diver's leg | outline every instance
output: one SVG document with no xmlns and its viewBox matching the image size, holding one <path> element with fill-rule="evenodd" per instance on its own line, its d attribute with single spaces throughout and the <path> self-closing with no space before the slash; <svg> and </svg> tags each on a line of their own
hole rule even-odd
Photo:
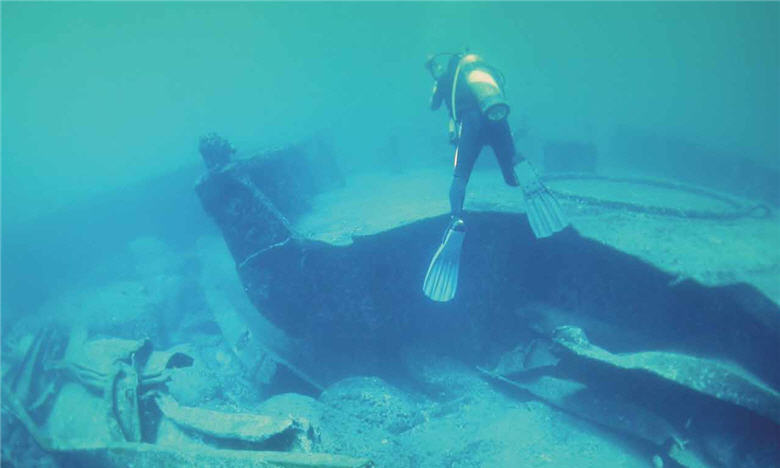
<svg viewBox="0 0 780 468">
<path fill-rule="evenodd" d="M 454 169 L 453 178 L 449 193 L 452 217 L 446 230 L 442 241 L 430 262 L 423 284 L 423 291 L 426 296 L 435 301 L 444 302 L 453 299 L 457 289 L 461 251 L 466 232 L 465 224 L 462 218 L 466 187 L 472 169 L 481 147 L 479 122 L 464 114 L 461 124 L 460 138 L 455 153 Z"/>
<path fill-rule="evenodd" d="M 451 211 L 451 215 L 455 218 L 462 218 L 463 205 L 465 200 L 465 195 L 468 178 L 454 174 L 449 191 L 449 198 Z"/>
<path fill-rule="evenodd" d="M 516 148 L 506 119 L 499 122 L 491 122 L 489 131 L 487 135 L 489 144 L 493 150 L 496 157 L 504 179 L 507 184 L 511 186 L 519 186 L 520 184 L 516 173 L 514 167 L 523 157 L 516 153 Z"/>
<path fill-rule="evenodd" d="M 461 133 L 455 155 L 453 178 L 451 183 L 449 195 L 451 212 L 452 216 L 456 218 L 461 218 L 462 216 L 467 184 L 473 167 L 481 149 L 482 144 L 480 140 L 480 122 L 472 113 L 468 113 L 463 116 L 462 123 Z"/>
</svg>

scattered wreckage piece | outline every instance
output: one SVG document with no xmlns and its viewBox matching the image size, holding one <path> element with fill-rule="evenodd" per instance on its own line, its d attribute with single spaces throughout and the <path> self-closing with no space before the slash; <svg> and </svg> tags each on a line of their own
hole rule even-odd
<svg viewBox="0 0 780 468">
<path fill-rule="evenodd" d="M 628 434 L 661 447 L 671 442 L 682 444 L 680 435 L 671 424 L 659 416 L 639 406 L 607 396 L 602 392 L 595 391 L 582 383 L 557 377 L 543 375 L 525 379 L 511 379 L 501 374 L 479 367 L 478 369 L 483 375 L 529 392 L 533 396 L 558 408 L 621 433 Z"/>
<path fill-rule="evenodd" d="M 169 381 L 171 369 L 191 366 L 194 361 L 187 345 L 180 345 L 167 350 L 156 351 L 149 340 L 131 340 L 112 338 L 92 340 L 75 345 L 70 345 L 68 355 L 63 359 L 50 364 L 49 368 L 62 372 L 91 390 L 102 394 L 107 381 L 111 381 L 118 371 L 117 363 L 122 362 L 139 371 L 138 384 L 143 393 Z M 77 351 L 70 351 L 74 346 Z"/>
<path fill-rule="evenodd" d="M 623 354 L 614 354 L 590 343 L 583 330 L 576 327 L 564 326 L 557 329 L 553 335 L 553 340 L 557 345 L 561 355 L 584 363 L 597 364 L 618 371 L 640 372 L 665 382 L 670 382 L 685 388 L 744 408 L 780 424 L 780 394 L 759 379 L 737 365 L 716 360 L 669 352 L 654 351 Z"/>
<path fill-rule="evenodd" d="M 212 448 L 196 440 L 182 447 L 158 445 L 140 441 L 144 438 L 141 407 L 142 394 L 160 386 L 154 385 L 144 387 L 143 382 L 164 383 L 171 367 L 192 364 L 192 358 L 179 350 L 152 353 L 149 341 L 101 340 L 71 345 L 69 357 L 74 358 L 80 354 L 86 362 L 60 360 L 52 364 L 38 358 L 47 348 L 47 340 L 42 335 L 31 344 L 23 371 L 12 369 L 7 376 L 16 385 L 2 385 L 3 409 L 15 417 L 40 448 L 68 466 L 103 467 L 167 467 L 214 466 L 229 467 L 260 466 L 272 468 L 367 468 L 374 465 L 370 460 L 329 454 L 277 452 Z M 162 393 L 154 393 L 156 403 L 163 400 L 164 415 L 193 430 L 204 430 L 213 436 L 253 442 L 267 441 L 280 437 L 289 443 L 287 447 L 307 451 L 316 433 L 309 423 L 291 418 L 274 418 L 255 415 L 232 415 L 194 408 L 182 407 Z M 14 391 L 28 389 L 38 384 L 29 383 L 42 377 L 26 368 L 33 363 L 52 372 L 58 381 L 65 382 L 43 424 L 36 421 L 26 407 L 30 399 L 28 394 L 23 399 Z M 88 359 L 91 350 L 103 349 L 99 359 Z M 79 425 L 99 427 L 79 435 Z M 78 415 L 72 408 L 80 408 Z"/>
<path fill-rule="evenodd" d="M 117 468 L 131 466 L 142 468 L 183 468 L 193 466 L 217 466 L 225 468 L 242 468 L 246 466 L 260 466 L 266 468 L 370 468 L 375 466 L 369 459 L 318 453 L 265 452 L 261 451 L 216 449 L 208 447 L 187 447 L 186 450 L 146 443 L 114 442 L 101 445 L 89 444 L 74 444 L 51 438 L 37 426 L 18 399 L 4 387 L 3 392 L 3 402 L 19 420 L 40 447 L 69 466 Z"/>
<path fill-rule="evenodd" d="M 46 426 L 53 437 L 67 437 L 71 440 L 110 442 L 141 442 L 144 438 L 144 426 L 141 415 L 145 407 L 144 398 L 150 391 L 161 388 L 169 380 L 172 369 L 191 365 L 194 359 L 185 352 L 185 345 L 165 351 L 154 351 L 150 340 L 130 340 L 110 338 L 87 340 L 83 331 L 73 331 L 64 358 L 47 363 L 45 368 L 56 373 L 61 386 L 45 419 Z M 74 418 L 73 407 L 83 408 L 78 418 Z"/>
<path fill-rule="evenodd" d="M 139 442 L 143 440 L 141 415 L 143 404 L 142 398 L 151 390 L 158 388 L 170 379 L 168 372 L 139 375 L 134 367 L 121 361 L 117 361 L 110 372 L 104 374 L 78 363 L 64 362 L 57 363 L 57 369 L 63 372 L 66 378 L 47 419 L 47 424 L 54 433 L 89 440 L 118 441 L 132 441 Z M 78 419 L 82 424 L 74 426 L 72 412 L 73 406 L 84 407 Z"/>
<path fill-rule="evenodd" d="M 69 466 L 120 468 L 128 466 L 143 468 L 181 468 L 193 466 L 217 466 L 225 468 L 252 466 L 259 466 L 267 468 L 370 468 L 374 466 L 370 459 L 320 453 L 298 453 L 219 449 L 207 447 L 187 447 L 185 451 L 172 447 L 146 443 L 112 442 L 105 444 L 86 444 L 70 443 L 53 438 L 38 427 L 20 401 L 4 386 L 3 391 L 3 404 L 13 413 L 41 448 Z"/>
<path fill-rule="evenodd" d="M 540 369 L 553 367 L 557 365 L 560 359 L 551 352 L 549 344 L 543 340 L 539 339 L 534 339 L 524 346 L 519 346 L 512 350 L 502 355 L 496 367 L 492 370 L 492 374 L 503 375 L 510 375 L 529 371 L 535 369 Z"/>
<path fill-rule="evenodd" d="M 107 380 L 104 395 L 111 409 L 114 417 L 108 420 L 116 424 L 127 442 L 141 442 L 141 426 L 139 394 L 140 380 L 138 372 L 133 366 L 121 361 L 117 361 L 114 366 L 114 370 Z"/>
<path fill-rule="evenodd" d="M 685 467 L 720 465 L 733 466 L 747 466 L 771 464 L 780 461 L 776 441 L 780 428 L 772 416 L 778 405 L 775 391 L 761 381 L 733 365 L 710 359 L 669 352 L 645 352 L 613 354 L 590 343 L 581 328 L 563 325 L 555 330 L 552 340 L 535 339 L 504 354 L 493 370 L 479 369 L 484 376 L 522 390 L 536 398 L 569 413 L 636 439 L 652 444 L 659 451 L 658 460 L 670 459 Z"/>
<path fill-rule="evenodd" d="M 673 426 L 662 417 L 636 404 L 592 388 L 579 382 L 546 375 L 536 376 L 526 379 L 513 379 L 478 366 L 478 369 L 483 375 L 529 393 L 539 400 L 568 413 L 635 439 L 650 444 L 657 453 L 653 455 L 653 463 L 659 463 L 663 467 L 663 460 L 667 458 L 686 468 L 704 468 L 712 466 L 705 458 L 694 444 L 689 444 Z"/>
<path fill-rule="evenodd" d="M 56 378 L 51 380 L 47 362 L 60 356 L 64 348 L 65 341 L 58 329 L 46 327 L 35 334 L 31 342 L 26 348 L 20 363 L 16 365 L 11 364 L 9 369 L 4 370 L 3 377 L 3 388 L 8 387 L 34 415 L 40 410 L 45 411 L 56 395 L 60 383 Z"/>
<path fill-rule="evenodd" d="M 214 441 L 217 446 L 223 445 L 229 447 L 242 446 L 264 449 L 310 452 L 317 438 L 316 431 L 308 421 L 291 417 L 279 417 L 248 413 L 229 413 L 200 408 L 184 406 L 168 395 L 157 393 L 154 398 L 157 405 L 164 416 L 186 431 L 191 431 Z"/>
</svg>

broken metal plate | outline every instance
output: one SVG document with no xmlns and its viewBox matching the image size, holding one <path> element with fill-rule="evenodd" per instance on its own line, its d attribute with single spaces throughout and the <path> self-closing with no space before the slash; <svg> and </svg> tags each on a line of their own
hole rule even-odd
<svg viewBox="0 0 780 468">
<path fill-rule="evenodd" d="M 780 424 L 780 394 L 756 377 L 737 365 L 732 363 L 671 352 L 653 351 L 623 354 L 614 354 L 590 343 L 582 330 L 576 327 L 564 326 L 555 331 L 553 339 L 567 355 L 609 366 L 618 369 L 643 372 L 663 380 L 671 382 L 695 391 L 751 410 Z"/>
<path fill-rule="evenodd" d="M 582 383 L 551 376 L 539 376 L 531 379 L 513 380 L 499 374 L 477 368 L 485 375 L 526 391 L 547 403 L 577 416 L 610 428 L 618 432 L 631 435 L 652 443 L 660 447 L 670 441 L 679 440 L 679 435 L 672 425 L 661 417 L 633 403 L 604 395 L 591 389 Z"/>
<path fill-rule="evenodd" d="M 535 369 L 539 369 L 553 367 L 561 360 L 550 351 L 550 343 L 545 340 L 535 339 L 525 346 L 519 346 L 513 350 L 503 354 L 492 373 L 503 375 L 509 375 L 526 372 Z"/>
<path fill-rule="evenodd" d="M 199 408 L 182 406 L 171 397 L 164 394 L 158 394 L 155 399 L 162 413 L 181 427 L 199 432 L 216 438 L 238 440 L 249 442 L 261 442 L 286 431 L 301 429 L 300 424 L 292 418 L 283 418 L 247 413 L 228 413 Z"/>
</svg>

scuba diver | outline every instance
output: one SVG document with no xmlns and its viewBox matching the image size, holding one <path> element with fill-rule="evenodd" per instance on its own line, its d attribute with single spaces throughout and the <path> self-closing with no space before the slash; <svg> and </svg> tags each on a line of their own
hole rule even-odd
<svg viewBox="0 0 780 468">
<path fill-rule="evenodd" d="M 444 101 L 449 112 L 450 120 L 449 128 L 450 142 L 456 145 L 454 157 L 454 172 L 449 194 L 451 218 L 443 239 L 430 263 L 423 285 L 424 294 L 434 301 L 443 302 L 451 300 L 456 293 L 461 248 L 465 237 L 465 224 L 463 220 L 463 208 L 468 180 L 477 158 L 485 144 L 491 146 L 495 154 L 505 182 L 511 186 L 521 188 L 525 202 L 528 221 L 537 239 L 547 237 L 565 228 L 568 224 L 556 200 L 538 177 L 530 163 L 517 153 L 507 119 L 510 110 L 504 95 L 504 79 L 502 74 L 476 54 L 468 53 L 441 53 L 430 57 L 425 64 L 434 79 L 434 85 L 430 105 L 432 110 L 437 110 Z M 446 65 L 441 63 L 441 58 L 448 58 Z"/>
</svg>

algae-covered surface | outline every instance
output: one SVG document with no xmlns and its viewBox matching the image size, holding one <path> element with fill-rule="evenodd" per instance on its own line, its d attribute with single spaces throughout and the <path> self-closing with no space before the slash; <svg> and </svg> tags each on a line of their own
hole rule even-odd
<svg viewBox="0 0 780 468">
<path fill-rule="evenodd" d="M 552 191 L 568 195 L 559 200 L 574 227 L 581 235 L 635 256 L 682 280 L 689 278 L 708 286 L 721 286 L 743 282 L 754 286 L 776 303 L 780 303 L 780 220 L 774 213 L 761 218 L 759 214 L 733 217 L 734 208 L 721 201 L 704 195 L 647 185 L 605 182 L 596 180 L 551 180 L 548 185 Z M 451 174 L 446 168 L 387 175 L 382 173 L 362 174 L 348 178 L 342 188 L 320 194 L 314 198 L 311 210 L 296 221 L 294 227 L 301 235 L 336 245 L 349 245 L 355 237 L 371 235 L 428 218 L 445 215 L 450 211 L 447 197 Z M 467 191 L 466 210 L 523 214 L 524 206 L 521 191 L 504 185 L 498 170 L 482 170 L 473 172 Z M 630 203 L 634 208 L 644 206 L 663 209 L 712 213 L 713 219 L 692 218 L 676 215 L 653 214 L 633 209 L 611 207 L 610 202 Z M 591 201 L 574 200 L 572 196 L 588 197 Z M 592 199 L 603 200 L 604 204 L 593 203 Z"/>
</svg>

